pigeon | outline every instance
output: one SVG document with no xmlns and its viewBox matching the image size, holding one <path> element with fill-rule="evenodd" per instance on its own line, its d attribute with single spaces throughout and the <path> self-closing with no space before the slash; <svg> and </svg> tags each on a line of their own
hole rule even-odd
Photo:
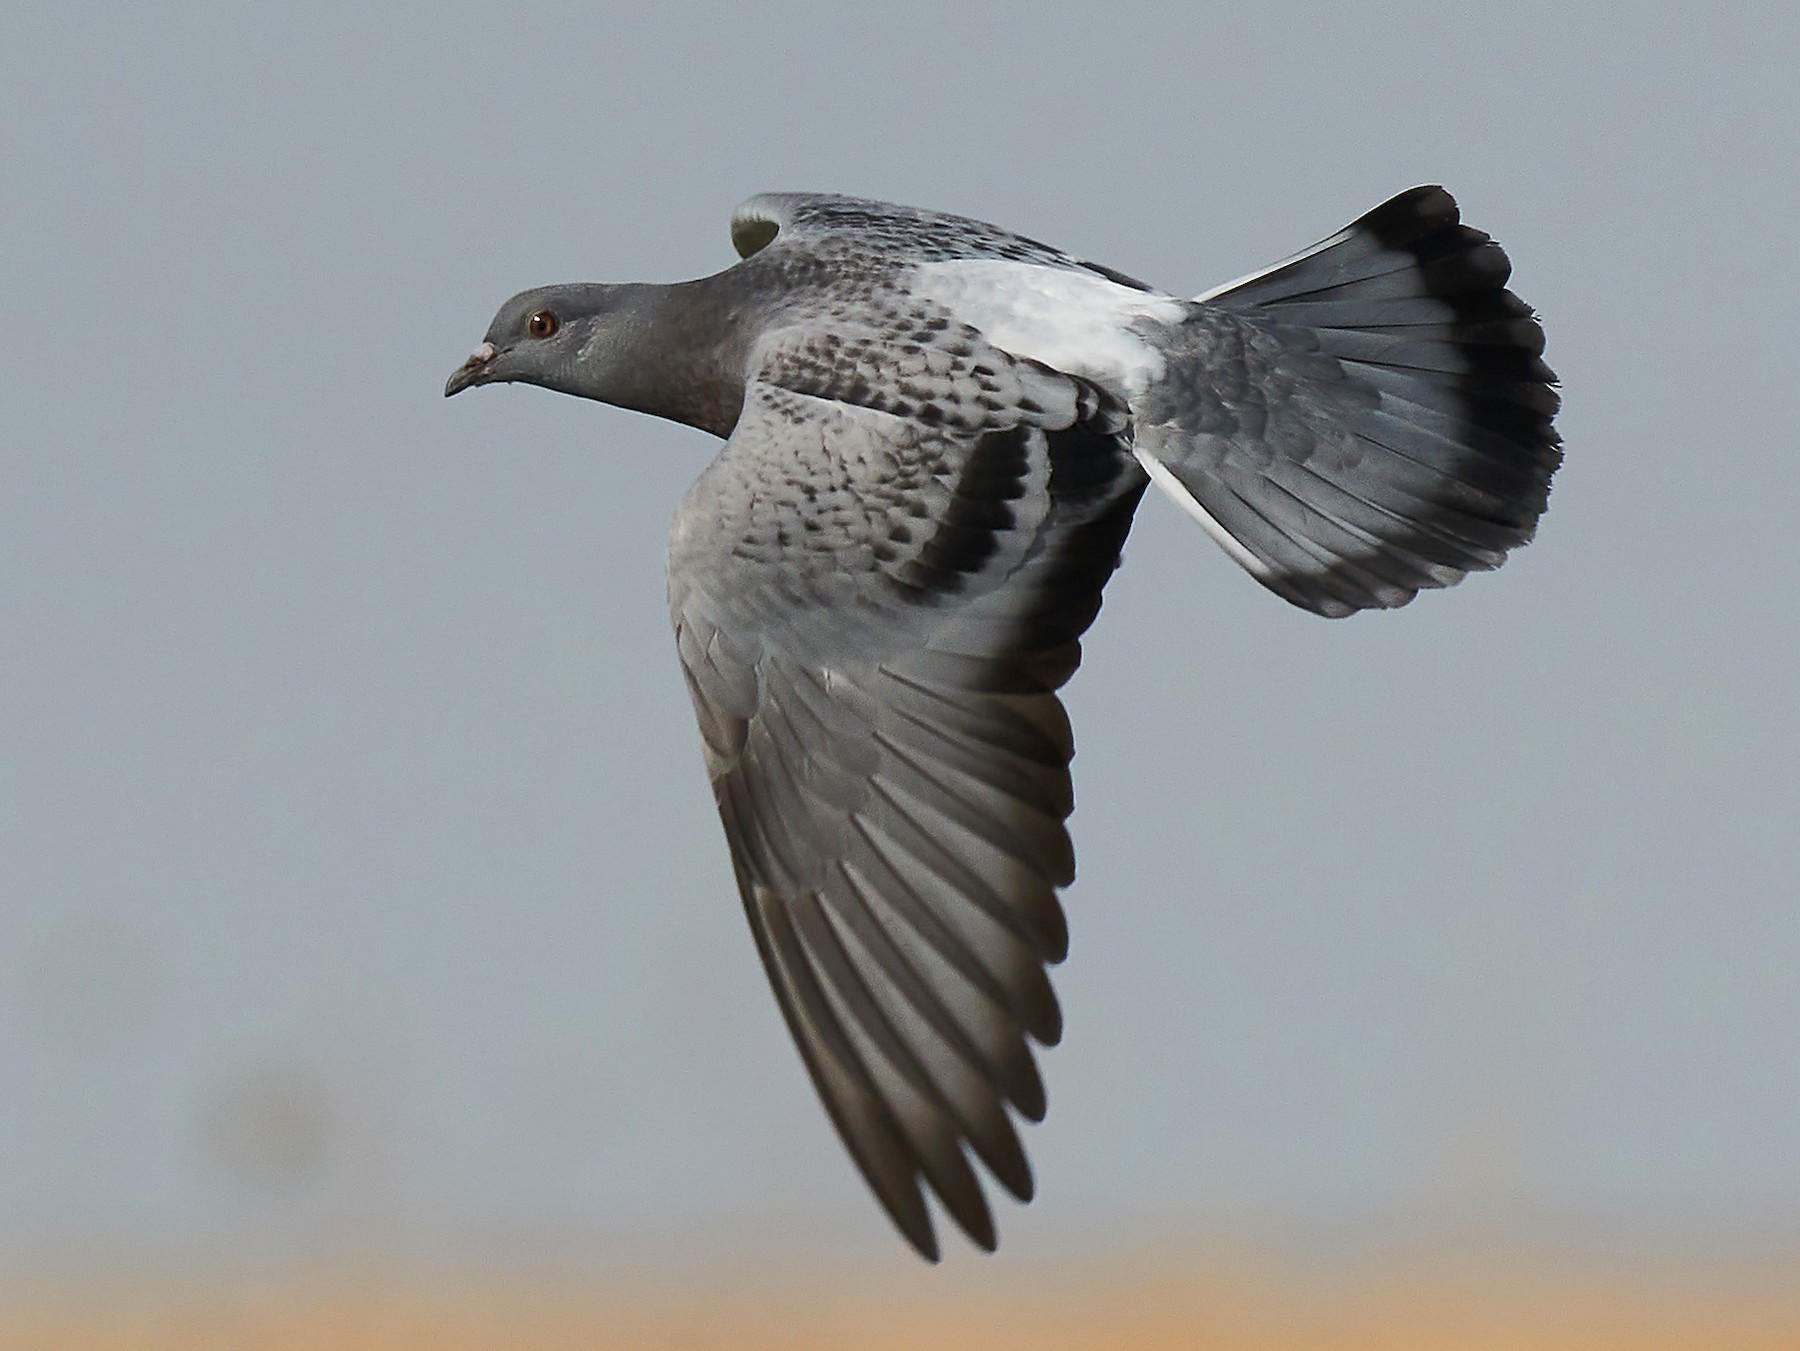
<svg viewBox="0 0 1800 1351">
<path fill-rule="evenodd" d="M 923 1258 L 939 1259 L 930 1196 L 976 1246 L 994 1250 L 996 1230 L 981 1172 L 1021 1202 L 1035 1192 L 1017 1124 L 1042 1120 L 1047 1102 L 1033 1048 L 1057 1043 L 1063 1022 L 1046 970 L 1066 957 L 1069 933 L 1058 893 L 1073 881 L 1071 730 L 1060 700 L 1144 492 L 1154 482 L 1264 588 L 1327 618 L 1398 606 L 1500 562 L 1533 535 L 1561 457 L 1557 389 L 1535 312 L 1509 290 L 1510 260 L 1440 186 L 1407 190 L 1294 257 L 1190 299 L 981 221 L 846 196 L 784 192 L 753 197 L 731 219 L 735 265 L 680 284 L 562 284 L 513 296 L 444 390 L 519 381 L 678 421 L 726 441 L 675 510 L 668 545 L 668 596 L 676 641 L 743 907 L 782 1014 L 831 1121 L 887 1216 Z"/>
</svg>

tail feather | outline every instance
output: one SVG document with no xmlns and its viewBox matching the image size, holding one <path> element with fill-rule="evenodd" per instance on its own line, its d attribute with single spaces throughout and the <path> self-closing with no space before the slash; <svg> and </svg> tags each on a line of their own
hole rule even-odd
<svg viewBox="0 0 1800 1351">
<path fill-rule="evenodd" d="M 1562 451 L 1552 422 L 1559 405 L 1554 375 L 1542 359 L 1543 333 L 1530 308 L 1506 289 L 1511 263 L 1488 235 L 1461 224 L 1455 202 L 1442 188 L 1423 187 L 1401 194 L 1317 246 L 1194 301 L 1185 319 L 1149 334 L 1166 356 L 1166 374 L 1137 401 L 1137 451 L 1151 475 L 1263 583 L 1296 604 L 1330 616 L 1404 604 L 1420 590 L 1453 584 L 1469 571 L 1492 568 L 1533 533 Z"/>
</svg>

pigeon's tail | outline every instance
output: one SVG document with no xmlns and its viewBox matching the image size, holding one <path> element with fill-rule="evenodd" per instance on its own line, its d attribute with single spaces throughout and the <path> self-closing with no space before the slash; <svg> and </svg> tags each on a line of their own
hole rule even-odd
<svg viewBox="0 0 1800 1351">
<path fill-rule="evenodd" d="M 1440 187 L 1406 191 L 1294 258 L 1196 298 L 1181 321 L 1145 333 L 1162 351 L 1165 369 L 1135 403 L 1138 456 L 1152 477 L 1260 581 L 1296 605 L 1333 617 L 1406 603 L 1421 589 L 1453 584 L 1469 571 L 1496 567 L 1533 533 L 1562 453 L 1552 422 L 1559 405 L 1554 375 L 1541 358 L 1544 336 L 1530 308 L 1506 289 L 1510 261 L 1487 235 L 1460 223 L 1456 202 Z"/>
</svg>

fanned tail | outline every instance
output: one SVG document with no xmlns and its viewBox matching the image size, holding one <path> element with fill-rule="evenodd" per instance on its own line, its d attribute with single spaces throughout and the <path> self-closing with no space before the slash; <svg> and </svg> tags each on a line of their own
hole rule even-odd
<svg viewBox="0 0 1800 1351">
<path fill-rule="evenodd" d="M 1184 321 L 1145 333 L 1164 350 L 1166 373 L 1137 401 L 1137 453 L 1152 477 L 1261 582 L 1297 605 L 1331 617 L 1405 604 L 1422 589 L 1452 585 L 1470 571 L 1498 567 L 1510 550 L 1531 539 L 1561 457 L 1554 374 L 1542 359 L 1543 333 L 1530 307 L 1506 288 L 1511 263 L 1490 236 L 1460 223 L 1456 201 L 1439 186 L 1405 191 L 1302 254 L 1195 299 Z"/>
</svg>

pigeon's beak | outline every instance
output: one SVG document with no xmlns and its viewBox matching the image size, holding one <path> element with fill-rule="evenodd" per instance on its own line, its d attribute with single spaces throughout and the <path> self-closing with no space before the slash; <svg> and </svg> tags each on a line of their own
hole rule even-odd
<svg viewBox="0 0 1800 1351">
<path fill-rule="evenodd" d="M 486 381 L 497 351 L 493 343 L 484 341 L 448 379 L 444 391 L 445 397 L 449 397 L 469 387 Z"/>
</svg>

